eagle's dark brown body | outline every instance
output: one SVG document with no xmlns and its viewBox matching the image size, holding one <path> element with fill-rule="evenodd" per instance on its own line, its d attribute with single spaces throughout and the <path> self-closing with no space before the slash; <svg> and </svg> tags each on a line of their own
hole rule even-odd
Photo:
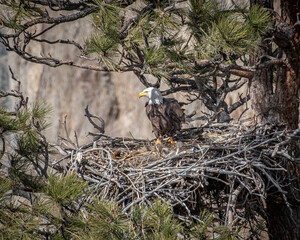
<svg viewBox="0 0 300 240">
<path fill-rule="evenodd" d="M 158 105 L 156 104 L 150 104 L 146 103 L 145 108 L 146 106 L 146 113 L 148 117 L 152 124 L 153 130 L 154 135 L 155 133 L 156 138 L 160 138 L 165 136 L 172 137 L 175 133 L 181 129 L 181 125 L 185 118 L 184 111 L 181 107 L 177 100 L 168 98 L 164 98 L 163 103 Z"/>
</svg>

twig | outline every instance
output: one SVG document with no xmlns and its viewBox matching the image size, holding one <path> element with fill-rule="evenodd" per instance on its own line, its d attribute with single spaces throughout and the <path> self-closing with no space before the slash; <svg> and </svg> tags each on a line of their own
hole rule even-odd
<svg viewBox="0 0 300 240">
<path fill-rule="evenodd" d="M 89 133 L 89 134 L 94 136 L 94 141 L 95 141 L 99 140 L 102 135 L 103 133 L 104 135 L 105 129 L 105 123 L 103 119 L 101 117 L 90 114 L 89 110 L 88 109 L 88 104 L 85 109 L 85 115 L 88 119 L 89 121 L 93 126 L 95 128 L 99 131 L 100 134 L 93 134 Z M 92 119 L 92 118 L 96 118 L 97 119 L 101 122 L 101 126 L 97 125 Z"/>
<path fill-rule="evenodd" d="M 101 189 L 101 195 L 117 200 L 124 212 L 128 213 L 133 206 L 140 204 L 148 204 L 156 197 L 169 200 L 172 207 L 178 218 L 189 221 L 187 217 L 193 218 L 193 209 L 201 205 L 211 209 L 223 219 L 227 226 L 233 229 L 238 222 L 247 225 L 251 218 L 256 217 L 265 212 L 268 204 L 267 197 L 278 196 L 284 199 L 285 204 L 289 207 L 288 196 L 289 192 L 299 193 L 298 189 L 293 187 L 294 179 L 286 178 L 290 164 L 294 164 L 295 159 L 290 156 L 286 157 L 284 153 L 291 139 L 298 139 L 298 131 L 277 130 L 277 128 L 268 127 L 268 136 L 266 132 L 266 127 L 256 125 L 252 127 L 244 126 L 240 123 L 236 124 L 211 123 L 200 128 L 183 129 L 182 133 L 186 136 L 182 149 L 177 155 L 174 151 L 167 156 L 163 157 L 154 150 L 154 146 L 145 147 L 149 142 L 142 140 L 130 138 L 102 138 L 97 141 L 98 148 L 88 148 L 80 151 L 84 160 L 78 165 L 81 175 L 88 181 Z M 120 158 L 112 159 L 110 152 L 116 151 L 120 154 Z M 272 159 L 272 154 L 276 148 L 277 155 Z M 247 205 L 255 205 L 255 211 Z M 201 133 L 201 140 L 196 140 Z M 76 166 L 69 165 L 70 170 Z"/>
</svg>

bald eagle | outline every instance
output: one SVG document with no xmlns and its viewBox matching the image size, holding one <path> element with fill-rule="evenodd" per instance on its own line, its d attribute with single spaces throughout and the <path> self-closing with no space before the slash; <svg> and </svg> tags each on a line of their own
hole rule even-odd
<svg viewBox="0 0 300 240">
<path fill-rule="evenodd" d="M 163 98 L 161 92 L 157 88 L 151 87 L 144 90 L 139 94 L 139 98 L 145 96 L 149 98 L 149 102 L 145 103 L 146 113 L 148 117 L 151 122 L 154 134 L 157 139 L 157 144 L 161 144 L 161 138 L 165 136 L 169 137 L 169 142 L 173 143 L 172 137 L 176 134 L 175 133 L 181 129 L 181 126 L 185 119 L 184 111 L 178 101 L 172 98 Z"/>
</svg>

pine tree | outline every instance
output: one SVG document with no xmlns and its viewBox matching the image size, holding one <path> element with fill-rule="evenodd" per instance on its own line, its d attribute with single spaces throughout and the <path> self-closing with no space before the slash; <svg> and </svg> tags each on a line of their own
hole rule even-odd
<svg viewBox="0 0 300 240">
<path fill-rule="evenodd" d="M 0 32 L 0 40 L 9 51 L 13 51 L 28 61 L 46 64 L 53 67 L 65 65 L 100 71 L 133 71 L 145 86 L 159 86 L 161 81 L 168 82 L 169 88 L 163 94 L 165 95 L 176 92 L 188 93 L 191 101 L 201 98 L 205 105 L 212 113 L 211 118 L 216 118 L 220 122 L 227 122 L 231 120 L 230 113 L 250 99 L 257 117 L 262 123 L 283 123 L 290 129 L 297 129 L 299 122 L 299 111 L 298 90 L 300 85 L 299 66 L 299 14 L 300 8 L 299 1 L 279 1 L 281 6 L 280 14 L 274 10 L 274 1 L 254 0 L 245 5 L 242 1 L 230 1 L 226 4 L 222 1 L 205 0 L 173 1 L 166 0 L 140 1 L 140 6 L 134 1 L 117 1 L 84 0 L 79 2 L 65 1 L 2 1 L 1 24 L 8 32 Z M 81 46 L 77 43 L 66 39 L 48 43 L 53 44 L 60 43 L 74 45 L 85 57 L 96 60 L 94 65 L 78 63 L 77 59 L 66 61 L 47 55 L 43 56 L 35 55 L 28 46 L 36 41 L 40 41 L 39 37 L 57 25 L 82 18 L 90 14 L 95 32 L 86 42 L 86 46 Z M 17 134 L 17 140 L 20 145 L 12 162 L 13 170 L 11 174 L 16 175 L 13 184 L 21 184 L 29 173 L 21 170 L 30 163 L 34 170 L 43 176 L 33 175 L 28 182 L 29 186 L 43 189 L 43 181 L 49 177 L 44 165 L 33 161 L 33 156 L 46 156 L 45 145 L 35 145 L 43 143 L 43 137 L 36 132 L 25 128 L 23 134 Z M 298 239 L 300 234 L 299 224 L 295 223 L 288 204 L 277 205 L 267 199 L 269 215 L 267 219 L 271 239 Z M 22 126 L 31 126 L 28 121 L 37 129 L 32 111 L 22 113 L 15 121 L 4 110 L 2 123 L 6 130 L 19 131 Z M 250 93 L 229 106 L 225 101 L 226 96 L 247 83 L 251 86 Z M 299 220 L 299 196 L 291 196 L 296 216 Z M 37 33 L 31 28 L 42 23 L 54 24 L 52 26 Z M 295 157 L 299 156 L 299 147 L 294 143 L 288 153 Z M 158 81 L 154 84 L 147 80 L 147 74 L 153 75 Z M 298 178 L 298 167 L 293 165 L 294 170 L 291 174 L 294 179 Z M 62 17 L 52 14 L 50 9 L 63 13 Z M 218 86 L 217 76 L 221 78 L 221 86 Z M 278 228 L 283 225 L 288 222 L 288 228 Z M 11 183 L 5 182 L 4 189 Z M 281 221 L 281 212 L 285 213 Z M 22 161 L 16 161 L 19 157 Z"/>
<path fill-rule="evenodd" d="M 249 65 L 249 54 L 254 52 L 258 49 L 261 37 L 270 29 L 271 14 L 257 5 L 250 7 L 246 4 L 238 4 L 234 2 L 194 0 L 184 1 L 122 1 L 117 0 L 109 1 L 94 0 L 94 1 L 82 1 L 77 5 L 73 3 L 61 3 L 51 2 L 51 7 L 58 10 L 70 11 L 62 18 L 57 18 L 50 13 L 40 9 L 39 4 L 34 1 L 4 2 L 4 6 L 10 9 L 10 13 L 2 12 L 3 25 L 8 29 L 22 29 L 11 35 L 5 35 L 2 42 L 9 50 L 14 51 L 27 60 L 46 64 L 52 66 L 68 65 L 101 71 L 133 71 L 145 86 L 159 86 L 161 81 L 165 81 L 171 89 L 163 93 L 185 92 L 191 94 L 190 102 L 200 98 L 219 122 L 227 122 L 231 120 L 230 113 L 249 100 L 249 95 L 242 97 L 236 102 L 228 106 L 225 99 L 228 94 L 246 84 L 247 80 L 238 78 L 232 79 L 231 75 L 249 78 L 253 77 L 254 68 L 237 64 L 240 58 L 245 64 Z M 40 33 L 23 35 L 21 31 L 30 31 L 29 27 L 40 23 L 49 22 L 57 24 L 86 16 L 87 14 L 91 14 L 91 20 L 94 27 L 94 33 L 86 39 L 86 46 L 81 46 L 77 43 L 69 40 L 49 41 L 42 41 L 51 44 L 62 43 L 76 46 L 87 59 L 98 61 L 96 65 L 83 65 L 73 61 L 60 60 L 50 56 L 46 57 L 34 56 L 27 47 L 39 40 Z M 14 42 L 26 42 L 25 46 L 14 46 L 4 39 L 20 39 Z M 157 79 L 157 83 L 153 84 L 146 79 L 149 73 Z M 223 77 L 221 88 L 216 76 Z M 77 14 L 73 13 L 76 9 Z"/>
<path fill-rule="evenodd" d="M 200 223 L 191 219 L 189 224 L 185 224 L 176 219 L 169 203 L 164 200 L 156 199 L 148 206 L 144 204 L 134 206 L 130 215 L 124 214 L 116 201 L 104 199 L 101 195 L 95 194 L 95 188 L 85 181 L 75 172 L 58 169 L 49 164 L 51 148 L 43 132 L 49 125 L 47 118 L 51 108 L 45 104 L 36 104 L 31 108 L 27 106 L 27 102 L 20 91 L 16 90 L 8 93 L 1 91 L 0 98 L 11 96 L 20 99 L 15 110 L 11 111 L 4 109 L 0 110 L 1 135 L 2 143 L 0 163 L 0 239 L 6 240 L 25 239 L 76 239 L 80 240 L 103 239 L 130 239 L 134 240 L 157 239 L 180 239 L 184 236 L 189 239 L 193 237 L 200 239 L 210 239 L 215 232 L 220 237 L 215 239 L 231 239 L 232 234 L 227 227 L 220 228 L 213 225 L 214 214 L 207 211 L 201 212 Z"/>
</svg>

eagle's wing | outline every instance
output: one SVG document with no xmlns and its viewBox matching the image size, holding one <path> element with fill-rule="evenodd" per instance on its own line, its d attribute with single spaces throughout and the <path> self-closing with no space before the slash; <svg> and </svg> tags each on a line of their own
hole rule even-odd
<svg viewBox="0 0 300 240">
<path fill-rule="evenodd" d="M 165 135 L 170 136 L 174 135 L 177 131 L 181 129 L 181 125 L 185 118 L 184 111 L 181 107 L 177 100 L 173 99 L 164 99 L 163 103 L 159 105 L 151 105 L 147 103 L 146 102 L 145 108 L 146 106 L 146 113 L 148 117 L 151 122 L 153 129 L 153 133 L 155 134 L 156 138 L 158 138 Z"/>
<path fill-rule="evenodd" d="M 164 115 L 167 119 L 167 123 L 165 135 L 171 136 L 181 129 L 181 126 L 185 119 L 185 116 L 184 111 L 181 107 L 177 100 L 170 98 L 165 98 L 164 101 L 163 105 L 164 109 Z"/>
<path fill-rule="evenodd" d="M 166 129 L 168 129 L 168 120 L 166 119 L 166 115 L 164 114 L 164 110 L 161 105 L 151 105 L 147 103 L 146 102 L 145 108 L 146 106 L 146 112 L 147 116 L 150 121 L 152 125 L 154 135 L 158 138 L 166 134 Z"/>
<path fill-rule="evenodd" d="M 179 104 L 177 100 L 173 99 L 164 99 L 166 104 L 167 104 L 166 110 L 166 114 L 175 121 L 180 123 L 184 122 L 185 118 L 184 109 L 182 109 L 180 104 Z"/>
</svg>

